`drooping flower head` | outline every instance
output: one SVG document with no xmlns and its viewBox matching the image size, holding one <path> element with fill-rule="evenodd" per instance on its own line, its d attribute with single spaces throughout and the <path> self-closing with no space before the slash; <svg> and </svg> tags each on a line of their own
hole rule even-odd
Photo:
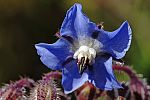
<svg viewBox="0 0 150 100">
<path fill-rule="evenodd" d="M 112 32 L 110 32 L 103 30 L 103 28 L 98 27 L 95 23 L 91 22 L 87 16 L 82 12 L 82 6 L 79 4 L 74 4 L 67 12 L 66 16 L 62 24 L 60 31 L 60 37 L 56 42 L 52 44 L 40 43 L 35 45 L 36 48 L 41 60 L 45 65 L 53 70 L 62 70 L 62 83 L 65 93 L 67 94 L 72 92 L 80 87 L 87 81 L 91 82 L 93 85 L 100 89 L 105 90 L 111 90 L 117 88 L 121 88 L 121 86 L 114 76 L 114 73 L 112 69 L 112 60 L 113 58 L 118 59 L 123 58 L 130 46 L 131 40 L 131 30 L 129 25 L 127 21 L 126 21 L 116 30 Z"/>
</svg>

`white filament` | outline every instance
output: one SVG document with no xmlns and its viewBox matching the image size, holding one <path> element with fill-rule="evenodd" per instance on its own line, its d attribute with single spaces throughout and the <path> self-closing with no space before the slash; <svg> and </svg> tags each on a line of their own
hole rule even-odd
<svg viewBox="0 0 150 100">
<path fill-rule="evenodd" d="M 74 59 L 78 59 L 78 61 L 81 61 L 81 58 L 84 57 L 85 57 L 85 61 L 88 61 L 86 60 L 89 59 L 89 63 L 94 62 L 94 60 L 96 56 L 96 50 L 87 46 L 80 46 L 80 48 L 75 52 L 73 57 Z M 85 62 L 85 63 L 86 63 L 86 62 Z"/>
</svg>

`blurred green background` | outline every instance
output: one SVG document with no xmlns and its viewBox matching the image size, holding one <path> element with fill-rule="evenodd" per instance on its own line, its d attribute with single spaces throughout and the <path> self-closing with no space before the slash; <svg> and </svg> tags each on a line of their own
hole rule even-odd
<svg viewBox="0 0 150 100">
<path fill-rule="evenodd" d="M 95 23 L 104 22 L 104 29 L 110 31 L 117 29 L 125 20 L 128 20 L 130 24 L 133 31 L 133 35 L 132 44 L 130 49 L 124 59 L 125 60 L 125 64 L 130 65 L 139 73 L 141 73 L 150 80 L 150 29 L 150 0 L 27 0 L 29 1 L 23 0 L 0 0 L 0 83 L 6 83 L 11 80 L 15 80 L 19 79 L 19 76 L 27 76 L 35 79 L 39 79 L 43 73 L 51 71 L 41 63 L 39 58 L 34 47 L 34 44 L 42 42 L 52 43 L 56 41 L 57 38 L 53 35 L 58 31 L 65 16 L 67 10 L 76 2 L 81 3 L 83 6 L 84 13 Z"/>
</svg>

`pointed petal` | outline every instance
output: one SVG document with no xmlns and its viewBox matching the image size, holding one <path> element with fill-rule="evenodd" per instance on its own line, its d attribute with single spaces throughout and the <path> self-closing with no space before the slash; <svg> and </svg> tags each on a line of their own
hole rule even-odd
<svg viewBox="0 0 150 100">
<path fill-rule="evenodd" d="M 66 65 L 62 71 L 62 83 L 64 90 L 65 94 L 66 94 L 70 93 L 74 91 L 80 87 L 88 80 L 88 76 L 87 73 L 84 72 L 81 76 L 79 73 L 78 68 L 75 60 L 71 62 Z"/>
<path fill-rule="evenodd" d="M 85 15 L 84 15 L 82 11 L 82 7 L 81 5 L 76 3 L 77 4 L 75 4 L 68 10 L 65 18 L 63 22 L 60 30 L 60 34 L 61 36 L 65 35 L 69 36 L 73 38 L 77 38 L 78 36 L 87 35 L 91 35 L 91 34 L 95 29 L 96 28 L 97 28 L 95 24 L 89 21 L 89 18 Z"/>
<path fill-rule="evenodd" d="M 35 45 L 35 47 L 37 50 L 38 55 L 42 56 L 40 58 L 43 63 L 48 67 L 54 70 L 61 69 L 62 65 L 62 64 L 71 53 L 69 52 L 70 48 L 70 44 L 64 39 L 60 39 L 58 40 L 53 44 L 40 43 Z"/>
<path fill-rule="evenodd" d="M 117 59 L 119 59 L 123 57 L 124 57 L 124 56 L 128 50 L 130 46 L 131 42 L 132 35 L 131 34 L 132 32 L 130 27 L 127 21 L 125 21 L 118 29 L 112 32 L 109 32 L 101 30 L 101 34 L 98 39 L 100 40 L 98 41 L 101 41 L 104 46 L 103 49 L 104 51 L 110 54 Z"/>
<path fill-rule="evenodd" d="M 89 82 L 90 82 L 96 86 L 96 87 L 101 89 L 104 90 L 111 90 L 115 88 L 121 88 L 121 86 L 117 81 L 114 75 L 112 68 L 112 57 L 104 57 L 106 58 L 102 57 L 97 57 L 95 63 L 94 62 L 93 67 L 89 68 Z"/>
</svg>

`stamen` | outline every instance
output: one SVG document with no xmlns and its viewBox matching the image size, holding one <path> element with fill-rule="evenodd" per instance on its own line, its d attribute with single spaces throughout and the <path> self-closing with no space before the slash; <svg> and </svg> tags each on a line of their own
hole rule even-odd
<svg viewBox="0 0 150 100">
<path fill-rule="evenodd" d="M 90 48 L 87 46 L 81 46 L 74 54 L 73 58 L 78 60 L 77 65 L 78 63 L 79 73 L 82 74 L 83 73 L 85 69 L 87 69 L 88 66 L 92 64 L 90 63 L 93 63 L 96 56 L 96 50 L 92 48 Z"/>
<path fill-rule="evenodd" d="M 84 71 L 86 67 L 85 63 L 84 65 L 85 59 L 85 57 L 82 57 L 80 62 L 78 62 L 79 73 L 82 74 Z"/>
<path fill-rule="evenodd" d="M 85 60 L 85 57 L 82 57 L 80 62 L 76 63 L 78 64 L 79 72 L 81 75 L 82 75 L 85 70 L 89 67 L 89 60 L 87 60 L 89 59 Z M 86 63 L 85 64 L 85 62 L 86 62 Z"/>
</svg>

